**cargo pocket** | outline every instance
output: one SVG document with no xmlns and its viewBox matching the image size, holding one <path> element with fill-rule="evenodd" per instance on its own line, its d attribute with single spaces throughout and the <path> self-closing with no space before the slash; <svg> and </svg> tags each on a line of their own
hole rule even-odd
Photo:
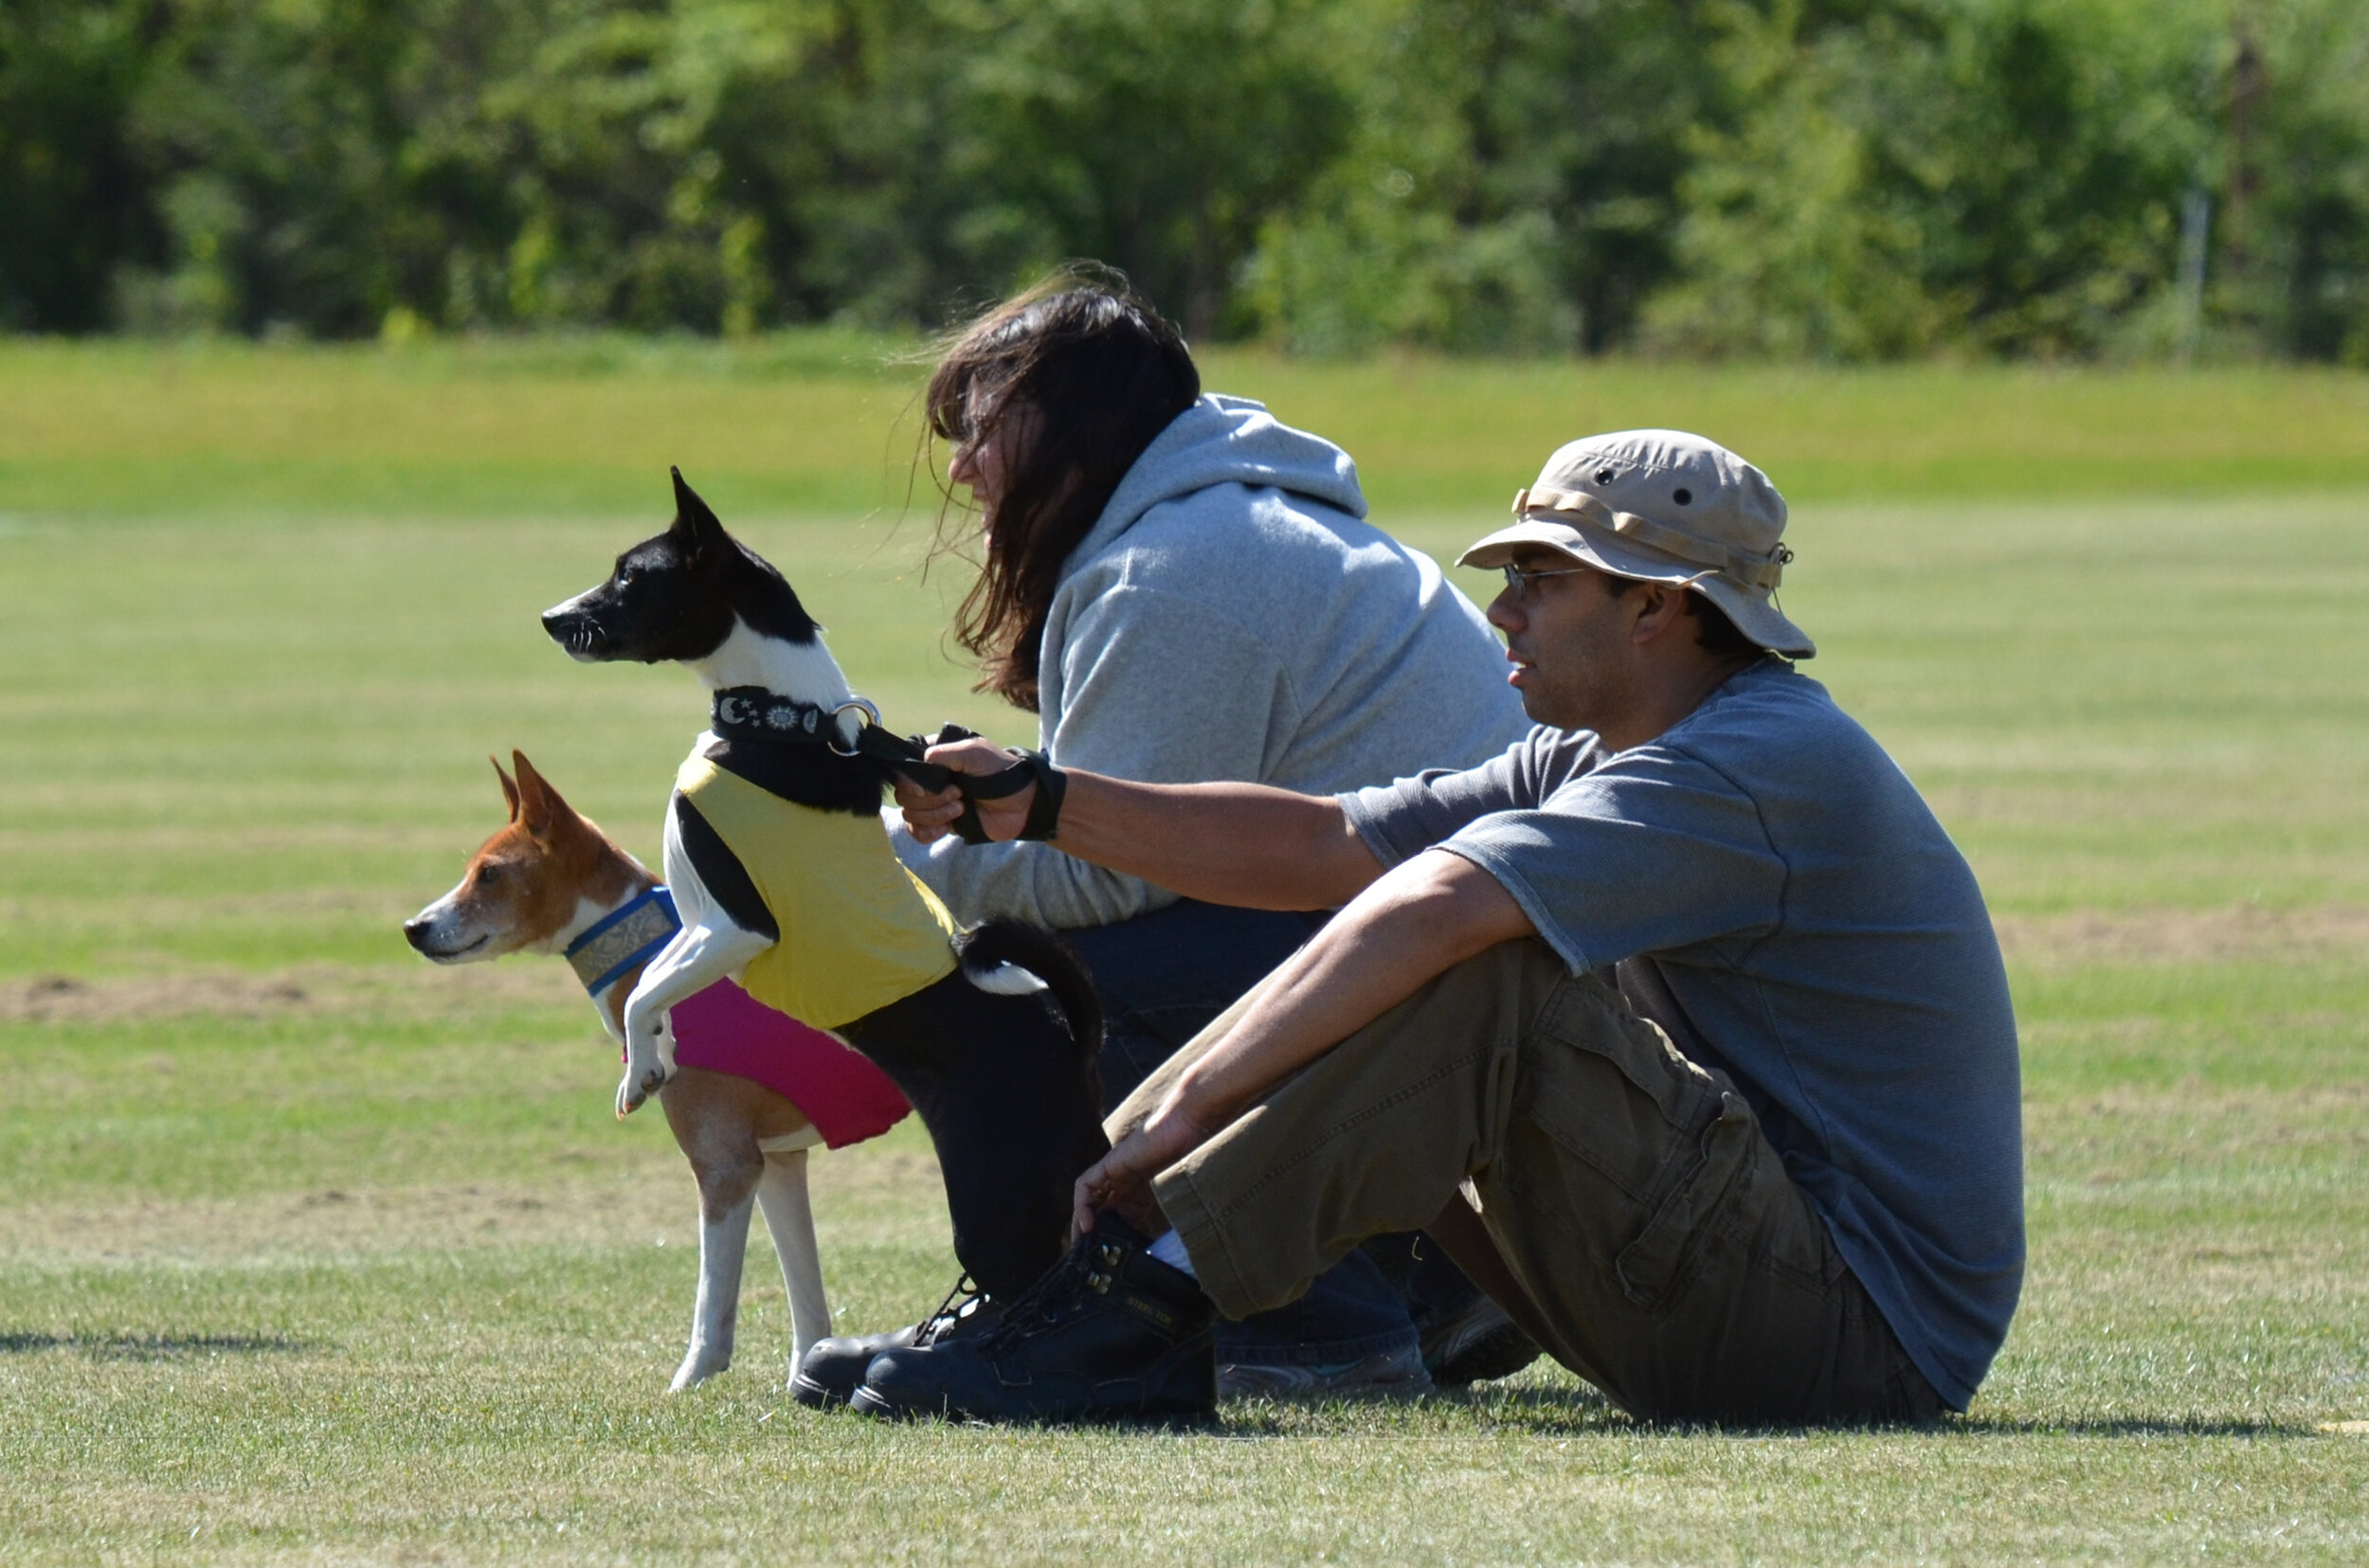
<svg viewBox="0 0 2369 1568">
<path fill-rule="evenodd" d="M 1713 1219 L 1747 1168 L 1758 1133 L 1748 1107 L 1733 1090 L 1721 1089 L 1716 1113 L 1702 1129 L 1694 1166 L 1673 1186 L 1638 1234 L 1615 1258 L 1615 1272 L 1628 1299 L 1649 1311 L 1658 1307 L 1685 1279 L 1688 1268 Z"/>
</svg>

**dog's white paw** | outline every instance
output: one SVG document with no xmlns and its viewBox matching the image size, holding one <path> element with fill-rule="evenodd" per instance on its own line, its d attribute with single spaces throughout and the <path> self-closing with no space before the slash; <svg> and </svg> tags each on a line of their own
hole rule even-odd
<svg viewBox="0 0 2369 1568">
<path fill-rule="evenodd" d="M 670 1383 L 670 1392 L 678 1393 L 693 1387 L 728 1369 L 731 1363 L 731 1354 L 728 1348 L 719 1353 L 708 1346 L 695 1344 L 686 1355 Z"/>
<path fill-rule="evenodd" d="M 642 1062 L 630 1062 L 618 1090 L 615 1113 L 622 1120 L 659 1092 L 675 1073 L 668 1065 L 653 1057 Z"/>
<path fill-rule="evenodd" d="M 616 1114 L 622 1119 L 642 1105 L 676 1075 L 676 1044 L 671 1027 L 671 1011 L 660 1011 L 653 1020 L 629 1004 L 625 1018 L 625 1032 L 628 1042 L 626 1070 L 618 1090 Z"/>
</svg>

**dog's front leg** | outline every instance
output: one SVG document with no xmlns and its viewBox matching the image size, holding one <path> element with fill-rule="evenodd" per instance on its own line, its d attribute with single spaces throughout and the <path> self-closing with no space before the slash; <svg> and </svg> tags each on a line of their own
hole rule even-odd
<svg viewBox="0 0 2369 1568">
<path fill-rule="evenodd" d="M 649 965 L 624 1010 L 627 1064 L 616 1103 L 620 1118 L 638 1108 L 674 1074 L 673 1038 L 665 1018 L 670 1007 L 741 969 L 778 941 L 778 932 L 744 868 L 686 799 L 678 794 L 672 800 L 663 830 L 663 865 L 682 928 Z"/>
<path fill-rule="evenodd" d="M 770 938 L 741 929 L 713 910 L 700 924 L 688 924 L 648 965 L 624 1009 L 626 1068 L 617 1094 L 617 1115 L 622 1118 L 642 1105 L 675 1074 L 674 1041 L 667 1016 L 670 1008 L 741 968 L 773 945 Z"/>
</svg>

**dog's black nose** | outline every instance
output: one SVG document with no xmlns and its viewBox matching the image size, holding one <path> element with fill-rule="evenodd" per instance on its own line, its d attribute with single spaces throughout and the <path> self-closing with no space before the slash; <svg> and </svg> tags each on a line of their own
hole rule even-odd
<svg viewBox="0 0 2369 1568">
<path fill-rule="evenodd" d="M 403 930 L 407 942 L 416 950 L 425 952 L 430 924 L 422 918 L 416 917 L 403 923 Z"/>
<path fill-rule="evenodd" d="M 571 601 L 542 613 L 541 623 L 548 636 L 573 658 L 582 661 L 595 661 L 606 655 L 606 640 L 595 619 Z"/>
</svg>

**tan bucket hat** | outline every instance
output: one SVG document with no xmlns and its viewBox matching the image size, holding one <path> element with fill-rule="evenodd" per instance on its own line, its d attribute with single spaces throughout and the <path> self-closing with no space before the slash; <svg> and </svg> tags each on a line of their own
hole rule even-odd
<svg viewBox="0 0 2369 1568">
<path fill-rule="evenodd" d="M 1532 486 L 1516 495 L 1513 510 L 1519 521 L 1476 542 L 1457 563 L 1490 569 L 1507 565 L 1520 544 L 1543 545 L 1587 566 L 1625 578 L 1682 586 L 1699 592 L 1726 613 L 1745 637 L 1774 652 L 1796 658 L 1815 656 L 1813 640 L 1778 609 L 1774 595 L 1793 550 L 1781 542 L 1787 505 L 1765 475 L 1735 454 L 1699 435 L 1650 429 L 1603 434 L 1570 442 L 1554 453 Z"/>
</svg>

